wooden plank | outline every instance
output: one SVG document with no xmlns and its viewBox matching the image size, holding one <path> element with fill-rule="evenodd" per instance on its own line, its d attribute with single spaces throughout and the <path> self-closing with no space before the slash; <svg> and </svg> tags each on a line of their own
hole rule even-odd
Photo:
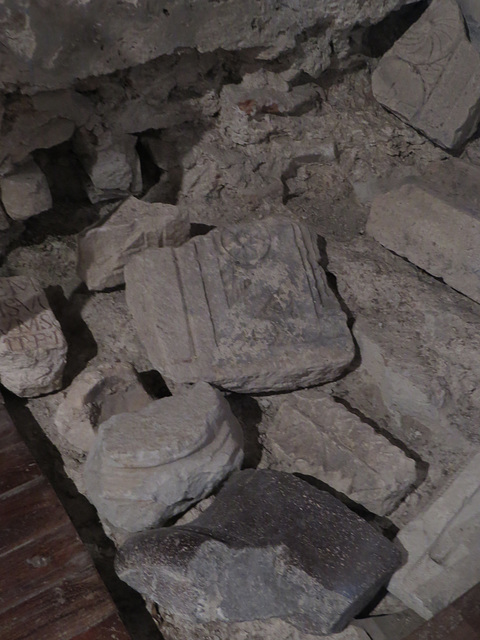
<svg viewBox="0 0 480 640">
<path fill-rule="evenodd" d="M 480 640 L 480 584 L 478 584 L 424 624 L 405 640 Z"/>
<path fill-rule="evenodd" d="M 109 616 L 108 618 L 89 630 L 84 632 L 79 635 L 74 637 L 72 640 L 130 640 L 126 633 L 122 623 L 119 620 L 118 616 Z"/>
<path fill-rule="evenodd" d="M 26 456 L 25 445 L 21 442 L 17 442 L 0 448 L 0 467 L 1 471 L 0 478 L 0 495 L 18 487 L 23 484 L 41 476 L 41 472 L 33 458 Z"/>
</svg>

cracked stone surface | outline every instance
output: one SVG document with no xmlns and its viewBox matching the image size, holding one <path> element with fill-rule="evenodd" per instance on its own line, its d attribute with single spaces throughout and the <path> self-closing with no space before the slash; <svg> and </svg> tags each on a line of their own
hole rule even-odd
<svg viewBox="0 0 480 640">
<path fill-rule="evenodd" d="M 159 605 L 160 611 L 173 612 L 188 623 L 235 622 L 280 618 L 303 632 L 326 634 L 340 632 L 374 595 L 401 563 L 399 551 L 384 537 L 335 498 L 286 473 L 263 470 L 246 470 L 233 475 L 222 489 L 213 503 L 199 518 L 185 526 L 159 529 L 134 535 L 120 548 L 116 563 L 117 571 L 122 579 Z"/>
<path fill-rule="evenodd" d="M 464 19 L 456 0 L 434 0 L 422 15 L 382 58 L 372 77 L 373 93 L 379 102 L 443 147 L 453 149 L 459 147 L 473 135 L 480 120 L 480 54 L 469 41 L 465 29 Z"/>
<path fill-rule="evenodd" d="M 98 433 L 85 465 L 84 476 L 87 495 L 96 508 L 106 529 L 116 535 L 127 532 L 136 532 L 163 523 L 195 502 L 205 497 L 234 470 L 240 467 L 243 457 L 243 441 L 241 429 L 222 394 L 205 383 L 200 383 L 192 387 L 180 390 L 173 396 L 154 401 L 138 411 L 113 416 L 99 426 Z"/>
<path fill-rule="evenodd" d="M 226 389 L 244 392 L 288 390 L 332 380 L 346 368 L 353 358 L 353 344 L 343 311 L 327 284 L 325 275 L 319 264 L 320 257 L 315 236 L 309 229 L 284 219 L 269 218 L 261 223 L 231 225 L 193 239 L 179 248 L 150 249 L 131 259 L 125 270 L 127 302 L 152 364 L 167 379 L 178 385 L 203 380 Z"/>
<path fill-rule="evenodd" d="M 31 277 L 18 276 L 14 277 L 0 278 L 0 381 L 7 389 L 22 397 L 34 396 L 58 390 L 62 383 L 62 376 L 66 361 L 67 345 L 59 324 L 52 311 L 40 285 Z"/>
</svg>

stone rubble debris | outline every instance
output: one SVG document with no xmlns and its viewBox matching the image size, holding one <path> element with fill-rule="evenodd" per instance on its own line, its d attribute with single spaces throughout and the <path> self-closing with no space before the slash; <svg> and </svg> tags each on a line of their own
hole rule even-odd
<svg viewBox="0 0 480 640">
<path fill-rule="evenodd" d="M 30 158 L 11 173 L 0 178 L 0 186 L 2 203 L 9 217 L 15 220 L 25 220 L 31 217 L 49 209 L 52 207 L 52 198 L 46 177 L 36 163 Z"/>
<path fill-rule="evenodd" d="M 400 531 L 398 538 L 408 553 L 408 561 L 393 577 L 388 588 L 398 598 L 424 618 L 428 619 L 440 611 L 480 581 L 480 556 L 479 552 L 480 540 L 480 456 L 478 452 L 437 499 L 427 509 Z"/>
<path fill-rule="evenodd" d="M 54 421 L 60 435 L 80 454 L 86 456 L 94 444 L 98 426 L 113 416 L 126 412 L 130 413 L 139 411 L 151 403 L 152 399 L 140 383 L 134 369 L 129 365 L 122 363 L 111 365 L 101 365 L 85 369 L 80 375 L 76 377 L 65 393 L 64 397 L 55 414 Z"/>
<path fill-rule="evenodd" d="M 448 149 L 457 149 L 474 134 L 480 121 L 480 52 L 468 41 L 464 19 L 456 0 L 434 0 L 421 16 L 383 57 L 372 75 L 372 87 L 375 98 L 385 107 L 421 131 L 436 143 Z"/>
<path fill-rule="evenodd" d="M 290 390 L 332 380 L 346 368 L 353 358 L 353 344 L 343 311 L 327 284 L 325 275 L 319 264 L 320 257 L 315 236 L 308 228 L 284 219 L 270 218 L 261 222 L 228 226 L 194 238 L 180 248 L 150 249 L 131 259 L 125 270 L 127 302 L 153 365 L 167 380 L 180 385 L 203 380 L 226 389 L 243 392 Z"/>
<path fill-rule="evenodd" d="M 87 495 L 96 508 L 107 532 L 136 532 L 163 523 L 192 504 L 204 498 L 233 471 L 241 466 L 243 458 L 243 435 L 239 424 L 222 394 L 204 382 L 181 390 L 173 396 L 154 401 L 138 411 L 112 416 L 98 427 L 98 433 L 85 465 L 84 477 Z"/>
<path fill-rule="evenodd" d="M 372 512 L 382 516 L 392 511 L 417 479 L 415 462 L 359 418 L 329 396 L 316 390 L 293 392 L 283 400 L 277 413 L 265 430 L 263 445 L 267 452 L 268 468 L 313 476 Z"/>
<path fill-rule="evenodd" d="M 0 382 L 9 390 L 21 397 L 30 397 L 58 390 L 62 384 L 62 375 L 66 363 L 67 345 L 60 326 L 51 309 L 44 292 L 38 283 L 30 276 L 0 277 Z"/>
<path fill-rule="evenodd" d="M 370 601 L 401 563 L 399 550 L 378 532 L 334 497 L 287 473 L 264 470 L 246 470 L 233 475 L 220 491 L 212 505 L 198 518 L 186 526 L 156 529 L 134 535 L 125 542 L 117 554 L 116 567 L 120 578 L 158 605 L 160 611 L 171 612 L 189 624 L 217 622 L 239 622 L 279 618 L 303 632 L 325 635 L 342 631 L 355 615 Z"/>
<path fill-rule="evenodd" d="M 78 261 L 77 270 L 80 277 L 90 290 L 100 290 L 124 284 L 124 267 L 130 258 L 148 248 L 167 246 L 179 246 L 188 240 L 190 235 L 190 225 L 184 214 L 175 206 L 161 203 L 149 204 L 132 196 L 126 200 L 106 219 L 79 234 L 78 241 Z"/>
</svg>

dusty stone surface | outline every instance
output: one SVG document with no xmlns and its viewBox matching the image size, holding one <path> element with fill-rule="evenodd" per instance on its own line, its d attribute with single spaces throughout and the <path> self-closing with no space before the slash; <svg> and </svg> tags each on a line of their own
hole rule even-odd
<svg viewBox="0 0 480 640">
<path fill-rule="evenodd" d="M 37 0 L 29 0 L 21 6 L 13 0 L 4 0 L 6 19 L 0 32 L 0 40 L 5 43 L 0 61 L 0 86 L 13 90 L 18 86 L 46 89 L 68 86 L 77 79 L 106 73 L 138 64 L 186 48 L 195 48 L 199 51 L 230 50 L 258 48 L 257 57 L 270 59 L 296 46 L 296 36 L 318 26 L 322 36 L 311 56 L 319 60 L 317 73 L 328 65 L 332 55 L 331 40 L 341 49 L 339 41 L 346 41 L 345 33 L 356 24 L 367 24 L 380 20 L 387 12 L 404 4 L 404 0 L 390 0 L 380 3 L 376 0 L 367 0 L 360 8 L 355 0 L 339 3 L 311 0 L 284 3 L 277 0 L 247 1 L 240 5 L 227 1 L 213 3 L 203 0 L 190 5 L 164 0 L 153 4 L 148 0 L 114 2 L 106 0 L 100 4 L 81 1 L 66 4 L 57 0 L 45 7 Z"/>
<path fill-rule="evenodd" d="M 480 119 L 480 54 L 468 40 L 463 17 L 456 0 L 434 0 L 418 20 L 394 45 L 382 59 L 372 76 L 373 93 L 380 103 L 445 148 L 457 148 L 469 139 L 476 129 Z"/>
<path fill-rule="evenodd" d="M 478 553 L 478 547 L 480 543 L 480 454 L 477 453 L 470 462 L 455 478 L 442 494 L 421 514 L 400 531 L 398 538 L 408 553 L 408 562 L 392 579 L 388 589 L 422 617 L 428 619 L 444 608 L 476 584 L 480 577 L 480 559 Z"/>
<path fill-rule="evenodd" d="M 319 635 L 312 633 L 304 633 L 291 624 L 279 618 L 272 618 L 268 620 L 260 620 L 230 623 L 216 622 L 192 625 L 179 618 L 167 615 L 159 626 L 162 633 L 166 640 L 176 640 L 180 637 L 190 640 L 314 640 L 320 639 L 325 640 L 370 640 L 370 636 L 362 629 L 352 626 L 347 627 L 344 631 L 330 635 Z"/>
<path fill-rule="evenodd" d="M 467 25 L 467 30 L 472 43 L 479 52 L 480 50 L 480 7 L 476 0 L 457 0 L 458 3 L 461 9 Z"/>
<path fill-rule="evenodd" d="M 404 257 L 429 273 L 444 280 L 447 284 L 480 303 L 480 216 L 475 207 L 462 207 L 462 201 L 456 201 L 453 193 L 448 199 L 444 199 L 441 194 L 425 182 L 418 182 L 403 185 L 397 189 L 377 197 L 373 202 L 366 231 L 385 247 Z M 480 178 L 480 171 L 476 167 L 477 183 Z M 480 188 L 476 199 L 480 199 Z"/>
<path fill-rule="evenodd" d="M 114 365 L 105 365 L 84 370 L 73 382 L 66 392 L 57 410 L 54 420 L 59 433 L 81 454 L 86 455 L 93 445 L 96 435 L 96 428 L 111 417 L 121 413 L 139 411 L 153 400 L 142 386 L 133 368 L 125 364 L 119 363 Z"/>
<path fill-rule="evenodd" d="M 268 467 L 293 473 L 300 473 L 315 477 L 375 514 L 383 515 L 392 510 L 405 495 L 416 479 L 415 462 L 371 427 L 329 396 L 316 390 L 290 393 L 281 404 L 277 413 L 265 430 L 263 445 L 267 453 Z"/>
<path fill-rule="evenodd" d="M 335 378 L 353 359 L 353 345 L 344 315 L 318 263 L 320 258 L 315 237 L 308 229 L 284 219 L 271 218 L 260 223 L 227 226 L 191 240 L 180 248 L 151 249 L 131 259 L 125 270 L 127 300 L 141 338 L 154 365 L 166 379 L 178 384 L 204 380 L 227 389 L 248 392 L 295 389 Z"/>
<path fill-rule="evenodd" d="M 22 397 L 34 396 L 58 390 L 62 383 L 62 375 L 66 362 L 67 344 L 57 321 L 40 286 L 32 277 L 18 277 L 0 278 L 0 381 L 6 388 Z"/>
<path fill-rule="evenodd" d="M 235 622 L 280 618 L 304 632 L 326 634 L 338 632 L 361 610 L 400 564 L 400 553 L 394 546 L 336 499 L 289 474 L 263 470 L 246 470 L 234 475 L 221 490 L 212 505 L 195 521 L 182 527 L 163 528 L 134 535 L 121 547 L 115 564 L 120 577 L 165 610 L 190 623 Z"/>
<path fill-rule="evenodd" d="M 240 467 L 243 457 L 241 428 L 221 393 L 205 383 L 199 383 L 193 387 L 178 391 L 175 396 L 154 401 L 139 411 L 113 416 L 100 426 L 94 446 L 87 459 L 84 476 L 88 497 L 96 507 L 108 531 L 112 528 L 125 532 L 135 532 L 163 523 L 195 502 L 205 497 L 235 469 Z"/>
<path fill-rule="evenodd" d="M 52 205 L 52 199 L 46 178 L 36 163 L 31 159 L 20 166 L 12 173 L 0 178 L 1 198 L 6 211 L 10 217 L 15 220 L 25 220 L 43 211 L 50 209 Z"/>
<path fill-rule="evenodd" d="M 328 244 L 329 269 L 335 274 L 340 295 L 356 319 L 352 330 L 358 342 L 362 360 L 360 367 L 333 386 L 333 392 L 398 439 L 425 469 L 426 478 L 390 518 L 400 526 L 411 520 L 462 466 L 480 443 L 475 426 L 480 418 L 480 396 L 478 392 L 480 342 L 478 338 L 479 306 L 392 254 L 373 241 L 365 239 L 347 245 L 332 242 Z"/>
<path fill-rule="evenodd" d="M 80 234 L 78 240 L 78 260 L 77 271 L 90 290 L 100 290 L 122 284 L 124 280 L 124 266 L 132 256 L 148 248 L 166 246 L 179 246 L 188 240 L 191 226 L 183 213 L 175 206 L 161 203 L 155 204 L 145 203 L 132 196 L 124 202 L 105 220 Z"/>
<path fill-rule="evenodd" d="M 126 134 L 120 134 L 109 131 L 84 128 L 77 130 L 74 139 L 74 147 L 78 157 L 90 179 L 85 185 L 90 201 L 94 203 L 140 192 L 142 188 L 142 182 L 139 158 L 135 149 L 136 137 Z"/>
</svg>

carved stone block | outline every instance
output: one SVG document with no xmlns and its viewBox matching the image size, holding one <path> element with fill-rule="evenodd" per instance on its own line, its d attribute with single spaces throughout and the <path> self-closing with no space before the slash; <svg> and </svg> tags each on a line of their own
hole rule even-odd
<svg viewBox="0 0 480 640">
<path fill-rule="evenodd" d="M 394 45 L 383 57 L 373 75 L 372 80 L 373 93 L 380 103 L 444 148 L 455 148 L 462 144 L 476 131 L 480 118 L 480 54 L 468 40 L 463 17 L 456 0 L 434 0 L 418 20 Z"/>
<path fill-rule="evenodd" d="M 150 249 L 130 261 L 125 270 L 127 302 L 153 365 L 168 379 L 176 383 L 191 383 L 201 380 L 229 389 L 244 392 L 257 392 L 294 389 L 333 379 L 352 361 L 354 351 L 352 339 L 339 303 L 327 284 L 325 275 L 318 262 L 320 258 L 315 236 L 307 228 L 287 220 L 271 218 L 257 223 L 233 225 L 193 239 L 179 248 Z"/>
<path fill-rule="evenodd" d="M 19 276 L 0 279 L 0 381 L 8 389 L 20 396 L 33 396 L 51 392 L 61 388 L 62 375 L 66 360 L 67 345 L 59 324 L 51 310 L 43 291 L 38 283 L 30 277 Z"/>
</svg>

